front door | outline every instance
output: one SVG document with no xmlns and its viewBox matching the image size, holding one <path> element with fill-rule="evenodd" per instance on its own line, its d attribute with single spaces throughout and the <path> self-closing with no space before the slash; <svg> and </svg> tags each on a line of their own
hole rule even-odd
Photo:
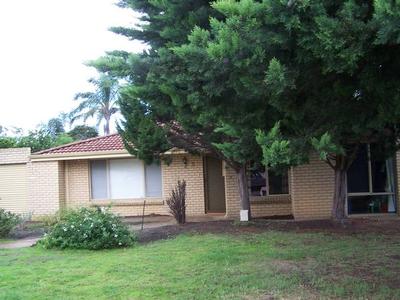
<svg viewBox="0 0 400 300">
<path fill-rule="evenodd" d="M 222 161 L 218 159 L 210 157 L 204 157 L 204 175 L 205 191 L 206 209 L 206 213 L 226 213 L 225 198 L 225 186 L 224 179 L 222 171 Z"/>
</svg>

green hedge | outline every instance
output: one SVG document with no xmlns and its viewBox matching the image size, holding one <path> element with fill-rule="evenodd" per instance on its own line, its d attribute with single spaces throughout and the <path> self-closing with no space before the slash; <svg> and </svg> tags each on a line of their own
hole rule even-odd
<svg viewBox="0 0 400 300">
<path fill-rule="evenodd" d="M 21 218 L 17 215 L 8 211 L 3 210 L 5 209 L 0 209 L 0 236 L 1 238 L 6 237 L 9 235 L 10 231 L 20 223 L 21 223 Z"/>
</svg>

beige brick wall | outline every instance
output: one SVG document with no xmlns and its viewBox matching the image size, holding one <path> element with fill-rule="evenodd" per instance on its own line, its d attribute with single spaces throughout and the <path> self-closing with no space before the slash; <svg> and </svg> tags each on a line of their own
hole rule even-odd
<svg viewBox="0 0 400 300">
<path fill-rule="evenodd" d="M 29 157 L 31 153 L 31 152 L 30 148 L 6 148 L 4 149 L 0 149 L 0 165 L 11 164 L 15 164 L 26 163 L 29 161 Z"/>
<path fill-rule="evenodd" d="M 283 216 L 292 215 L 292 205 L 290 195 L 273 195 L 275 196 L 257 197 L 251 197 L 251 207 L 252 217 L 260 217 Z M 224 165 L 225 184 L 226 206 L 226 217 L 230 219 L 238 219 L 240 215 L 240 199 L 236 174 L 234 170 L 225 164 Z M 291 182 L 289 182 L 289 192 L 291 188 Z"/>
<path fill-rule="evenodd" d="M 261 217 L 282 216 L 288 216 L 292 214 L 292 205 L 290 195 L 273 195 L 275 196 L 259 197 L 251 198 L 251 207 L 252 217 Z M 263 199 L 257 199 L 261 197 Z"/>
<path fill-rule="evenodd" d="M 58 164 L 58 174 L 59 194 L 59 201 L 60 209 L 65 209 L 66 207 L 66 182 L 65 173 L 66 175 L 65 168 L 65 162 L 63 161 L 59 161 Z"/>
<path fill-rule="evenodd" d="M 54 214 L 60 209 L 60 191 L 59 168 L 59 161 L 49 161 L 47 162 L 32 162 L 30 167 L 29 184 L 29 202 L 30 210 L 35 217 Z"/>
<path fill-rule="evenodd" d="M 30 166 L 29 160 L 30 148 L 13 148 L 11 149 L 0 149 L 0 208 L 16 213 L 25 215 L 29 214 L 28 193 L 28 177 Z"/>
<path fill-rule="evenodd" d="M 65 162 L 66 166 L 66 204 L 67 208 L 73 208 L 89 206 L 90 204 L 90 194 L 89 171 L 89 160 L 72 160 Z"/>
<path fill-rule="evenodd" d="M 291 190 L 294 219 L 323 219 L 330 218 L 334 188 L 334 172 L 326 163 L 320 160 L 317 154 L 313 153 L 310 157 L 310 163 L 296 167 L 292 169 L 292 180 Z"/>
<path fill-rule="evenodd" d="M 331 217 L 331 213 L 334 188 L 334 171 L 314 153 L 310 158 L 310 163 L 294 168 L 292 174 L 292 190 L 293 214 L 296 219 L 326 219 Z M 396 157 L 396 168 L 397 172 L 396 176 L 397 182 L 397 214 L 399 214 L 400 200 L 400 152 L 397 152 Z"/>
<path fill-rule="evenodd" d="M 330 217 L 334 183 L 333 170 L 325 163 L 319 160 L 318 155 L 312 154 L 309 163 L 292 169 L 289 174 L 289 187 L 290 195 L 282 195 L 263 197 L 252 197 L 251 204 L 252 213 L 254 217 L 287 215 L 293 214 L 296 219 L 322 219 Z M 62 162 L 33 162 L 30 168 L 30 209 L 40 215 L 53 213 L 64 205 L 69 208 L 98 205 L 103 206 L 109 205 L 111 201 L 90 201 L 89 160 L 74 160 Z M 144 214 L 169 214 L 168 208 L 165 201 L 178 180 L 186 179 L 187 185 L 187 216 L 205 215 L 205 209 L 203 167 L 203 160 L 201 156 L 178 154 L 174 154 L 170 164 L 162 163 L 163 198 L 146 199 L 147 204 Z M 225 182 L 226 208 L 226 219 L 238 219 L 240 210 L 238 186 L 235 172 L 223 163 Z M 125 216 L 137 216 L 142 214 L 144 199 L 134 199 L 122 201 L 113 201 L 112 210 L 116 213 Z M 400 166 L 400 153 L 397 153 L 397 165 Z M 400 178 L 400 167 L 397 167 L 397 177 Z M 400 190 L 400 181 L 398 180 L 398 193 Z M 398 196 L 398 208 L 400 205 Z M 186 164 L 183 162 L 186 157 Z"/>
<path fill-rule="evenodd" d="M 185 154 L 180 154 L 171 156 L 172 161 L 169 165 L 164 163 L 162 167 L 163 187 L 163 196 L 165 200 L 170 195 L 171 191 L 176 185 L 179 180 L 185 180 L 187 185 L 186 189 L 187 197 L 186 202 L 187 206 L 186 210 L 187 214 L 193 216 L 206 214 L 205 213 L 204 184 L 203 169 L 203 158 L 200 156 Z M 184 162 L 184 157 L 186 160 L 186 166 Z"/>
<path fill-rule="evenodd" d="M 223 173 L 225 178 L 225 187 L 226 209 L 226 214 L 227 218 L 232 219 L 238 219 L 240 215 L 240 199 L 236 174 L 234 170 L 224 163 L 223 165 L 224 171 Z"/>
<path fill-rule="evenodd" d="M 142 215 L 144 199 L 146 201 L 145 214 L 160 214 L 164 215 L 169 214 L 169 209 L 165 202 L 166 198 L 169 197 L 172 188 L 176 185 L 178 180 L 185 179 L 187 184 L 187 215 L 203 215 L 205 210 L 204 205 L 203 162 L 201 156 L 187 155 L 173 155 L 172 160 L 170 164 L 162 163 L 162 181 L 163 198 L 134 199 L 109 201 L 90 200 L 90 187 L 89 160 L 73 160 L 65 162 L 66 175 L 65 180 L 67 188 L 66 191 L 66 207 L 71 208 L 90 206 L 108 206 L 111 204 L 112 211 L 124 216 L 135 216 Z M 186 166 L 183 161 L 184 157 L 186 157 Z"/>
<path fill-rule="evenodd" d="M 146 200 L 145 214 L 168 214 L 167 207 L 165 206 L 162 198 L 133 199 L 105 201 L 103 200 L 91 200 L 90 187 L 90 181 L 89 160 L 73 160 L 65 162 L 66 178 L 65 176 L 66 188 L 66 204 L 67 208 L 73 208 L 95 206 L 106 207 L 111 206 L 112 211 L 122 216 L 142 216 L 144 200 Z"/>
</svg>

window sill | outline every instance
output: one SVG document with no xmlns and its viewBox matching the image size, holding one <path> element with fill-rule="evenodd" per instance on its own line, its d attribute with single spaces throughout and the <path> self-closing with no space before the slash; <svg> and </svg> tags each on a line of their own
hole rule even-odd
<svg viewBox="0 0 400 300">
<path fill-rule="evenodd" d="M 381 218 L 384 217 L 393 218 L 397 218 L 400 216 L 395 212 L 388 212 L 386 213 L 372 213 L 354 214 L 347 214 L 348 218 L 372 218 L 377 217 Z"/>
<path fill-rule="evenodd" d="M 97 206 L 143 206 L 145 201 L 146 201 L 146 206 L 151 206 L 164 205 L 164 201 L 160 198 L 146 198 L 144 199 L 135 199 L 115 200 L 90 200 L 90 206 L 94 207 Z"/>
<path fill-rule="evenodd" d="M 250 200 L 251 204 L 286 204 L 284 203 L 290 204 L 291 202 L 291 198 L 289 194 L 285 194 L 281 195 L 277 195 L 261 196 L 250 196 Z"/>
</svg>

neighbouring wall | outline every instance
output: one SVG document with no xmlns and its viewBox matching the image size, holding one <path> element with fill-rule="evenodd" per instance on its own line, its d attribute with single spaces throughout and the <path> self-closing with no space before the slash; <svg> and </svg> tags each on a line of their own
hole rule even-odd
<svg viewBox="0 0 400 300">
<path fill-rule="evenodd" d="M 15 164 L 25 164 L 29 162 L 29 157 L 31 153 L 31 152 L 30 148 L 7 148 L 3 149 L 0 149 L 0 165 Z"/>
<path fill-rule="evenodd" d="M 28 199 L 28 173 L 30 164 L 29 162 L 30 148 L 14 148 L 12 149 L 0 149 L 0 208 L 19 214 L 29 214 Z"/>
</svg>

